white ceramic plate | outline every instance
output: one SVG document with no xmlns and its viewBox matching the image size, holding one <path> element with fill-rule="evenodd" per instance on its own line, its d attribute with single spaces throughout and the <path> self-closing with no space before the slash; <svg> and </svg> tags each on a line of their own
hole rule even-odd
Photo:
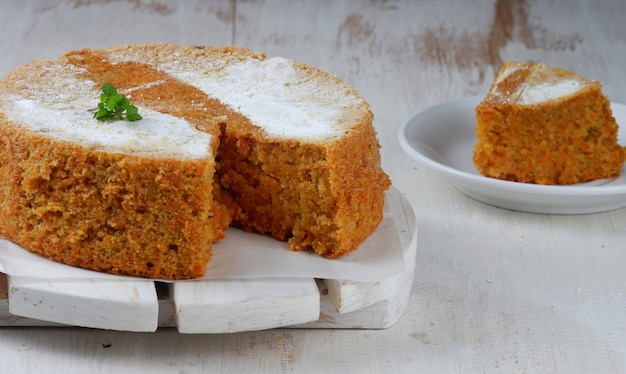
<svg viewBox="0 0 626 374">
<path fill-rule="evenodd" d="M 598 180 L 574 185 L 540 185 L 514 182 L 485 177 L 479 174 L 472 161 L 473 149 L 476 138 L 474 131 L 475 125 L 475 108 L 483 97 L 471 97 L 437 105 L 418 113 L 402 126 L 399 132 L 399 140 L 402 147 L 409 155 L 424 166 L 449 179 L 456 188 L 473 199 L 495 206 L 525 212 L 552 214 L 578 214 L 602 212 L 626 206 L 626 172 L 623 168 L 620 178 Z M 626 140 L 626 105 L 611 103 L 613 114 L 618 124 L 622 124 L 618 134 L 620 145 Z"/>
</svg>

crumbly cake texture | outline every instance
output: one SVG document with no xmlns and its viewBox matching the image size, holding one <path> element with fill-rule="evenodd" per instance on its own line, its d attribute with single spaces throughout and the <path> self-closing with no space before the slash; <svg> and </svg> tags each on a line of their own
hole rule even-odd
<svg viewBox="0 0 626 374">
<path fill-rule="evenodd" d="M 589 80 L 575 73 L 528 62 L 505 62 L 499 71 L 486 97 L 476 108 L 476 142 L 473 157 L 474 163 L 481 174 L 489 177 L 520 182 L 551 185 L 556 184 L 571 184 L 619 176 L 626 156 L 624 148 L 617 143 L 618 126 L 612 114 L 609 100 L 604 96 L 599 82 Z"/>
<path fill-rule="evenodd" d="M 0 173 L 6 177 L 0 180 L 0 235 L 34 252 L 70 265 L 116 274 L 169 279 L 188 279 L 202 277 L 211 255 L 211 243 L 222 238 L 229 224 L 289 242 L 291 250 L 309 250 L 331 259 L 352 251 L 375 231 L 382 217 L 385 190 L 391 186 L 388 176 L 380 168 L 380 151 L 368 104 L 355 90 L 326 72 L 282 58 L 269 58 L 240 47 L 196 47 L 156 44 L 90 49 L 69 52 L 56 61 L 34 61 L 0 80 Z M 105 122 L 94 120 L 89 109 L 96 107 L 102 82 L 110 82 L 136 105 L 144 118 L 136 122 L 121 121 Z"/>
</svg>

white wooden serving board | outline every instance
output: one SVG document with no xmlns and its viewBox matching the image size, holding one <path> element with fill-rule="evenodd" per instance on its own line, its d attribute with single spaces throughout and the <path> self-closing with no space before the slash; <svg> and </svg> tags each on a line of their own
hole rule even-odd
<svg viewBox="0 0 626 374">
<path fill-rule="evenodd" d="M 401 317 L 408 303 L 414 274 L 416 250 L 416 221 L 413 209 L 397 189 L 393 188 L 386 195 L 386 207 L 394 217 L 407 268 L 403 272 L 384 280 L 370 283 L 341 280 L 293 278 L 287 279 L 255 279 L 209 280 L 163 283 L 146 280 L 114 280 L 92 279 L 68 280 L 10 276 L 0 273 L 0 326 L 74 326 L 125 331 L 151 332 L 160 327 L 176 327 L 180 333 L 224 333 L 261 330 L 281 327 L 310 328 L 347 328 L 378 329 L 390 327 Z"/>
</svg>

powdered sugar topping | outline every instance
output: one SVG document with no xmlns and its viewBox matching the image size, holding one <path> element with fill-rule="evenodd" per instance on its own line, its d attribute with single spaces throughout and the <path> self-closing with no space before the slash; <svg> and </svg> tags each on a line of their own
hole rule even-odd
<svg viewBox="0 0 626 374">
<path fill-rule="evenodd" d="M 572 94 L 585 87 L 586 80 L 578 75 L 550 68 L 537 64 L 509 62 L 500 70 L 489 93 L 502 100 L 521 105 L 530 105 L 561 98 Z"/>
<path fill-rule="evenodd" d="M 266 59 L 248 58 L 214 59 L 188 59 L 173 55 L 154 57 L 155 61 L 145 61 L 147 57 L 125 52 L 110 54 L 111 63 L 133 60 L 139 63 L 149 63 L 185 83 L 195 87 L 246 117 L 269 136 L 280 138 L 317 141 L 342 136 L 354 123 L 345 119 L 351 113 L 345 108 L 367 108 L 363 99 L 349 87 L 315 70 L 310 70 L 288 59 L 278 57 Z M 85 78 L 77 78 L 86 72 L 75 66 L 58 62 L 51 62 L 41 67 L 46 71 L 42 80 L 33 84 L 36 89 L 24 91 L 0 101 L 4 111 L 11 121 L 20 123 L 23 127 L 56 139 L 69 141 L 104 151 L 177 158 L 200 158 L 211 154 L 211 135 L 200 131 L 185 120 L 138 106 L 143 119 L 135 122 L 123 121 L 104 122 L 93 119 L 89 109 L 96 108 L 100 92 L 95 83 Z M 134 88 L 121 92 L 132 96 Z M 146 85 L 161 83 L 153 82 Z"/>
<path fill-rule="evenodd" d="M 565 79 L 549 82 L 544 82 L 537 84 L 528 84 L 519 97 L 519 104 L 526 105 L 543 102 L 552 99 L 554 99 L 566 96 L 576 92 L 582 88 L 583 84 L 579 80 L 571 79 Z"/>
<path fill-rule="evenodd" d="M 268 135 L 280 138 L 309 139 L 326 139 L 336 137 L 347 131 L 346 122 L 342 120 L 346 108 L 362 104 L 363 100 L 344 86 L 325 84 L 319 80 L 304 73 L 289 59 L 276 57 L 265 60 L 249 59 L 233 61 L 223 66 L 194 64 L 187 66 L 173 62 L 164 64 L 160 67 L 168 74 L 177 78 L 185 83 L 196 87 L 246 117 L 254 124 L 262 128 Z"/>
<path fill-rule="evenodd" d="M 68 141 L 98 150 L 150 156 L 195 159 L 205 157 L 212 153 L 210 146 L 211 135 L 197 130 L 189 123 L 176 117 L 154 111 L 144 107 L 139 108 L 142 120 L 134 122 L 124 120 L 112 121 L 100 121 L 93 118 L 93 112 L 88 109 L 97 107 L 99 93 L 94 82 L 84 79 L 78 79 L 74 74 L 66 74 L 71 68 L 62 64 L 56 72 L 54 67 L 47 72 L 50 80 L 58 79 L 62 84 L 49 84 L 55 91 L 50 91 L 44 86 L 39 91 L 29 90 L 30 96 L 7 95 L 2 101 L 5 113 L 10 120 L 20 124 L 25 128 L 58 140 Z"/>
</svg>

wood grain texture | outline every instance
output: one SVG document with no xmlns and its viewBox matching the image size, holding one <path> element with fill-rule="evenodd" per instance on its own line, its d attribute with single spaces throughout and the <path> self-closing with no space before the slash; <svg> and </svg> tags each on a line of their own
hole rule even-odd
<svg viewBox="0 0 626 374">
<path fill-rule="evenodd" d="M 418 249 L 413 287 L 407 310 L 395 326 L 384 330 L 282 329 L 219 335 L 184 335 L 171 328 L 148 334 L 79 329 L 7 328 L 0 330 L 0 369 L 4 372 L 100 372 L 321 372 L 498 372 L 621 373 L 626 366 L 626 255 L 624 244 L 626 209 L 581 216 L 554 216 L 513 212 L 478 203 L 460 194 L 448 182 L 427 171 L 403 153 L 396 140 L 398 127 L 417 111 L 451 99 L 485 93 L 501 60 L 530 60 L 573 70 L 601 82 L 610 100 L 626 104 L 626 73 L 622 61 L 626 60 L 626 3 L 619 0 L 529 0 L 517 2 L 501 0 L 383 1 L 266 1 L 168 2 L 169 12 L 158 12 L 145 4 L 166 3 L 162 1 L 39 1 L 0 2 L 0 75 L 34 58 L 55 58 L 65 50 L 130 42 L 164 41 L 193 44 L 237 44 L 298 60 L 334 73 L 356 88 L 370 102 L 382 147 L 383 165 L 398 189 L 404 192 L 416 211 Z"/>
<path fill-rule="evenodd" d="M 314 279 L 254 279 L 183 282 L 171 284 L 172 298 L 175 306 L 178 330 L 182 333 L 227 333 L 264 330 L 269 328 L 284 327 L 310 322 L 318 320 L 320 313 L 320 297 Z"/>
<path fill-rule="evenodd" d="M 8 276 L 8 290 L 9 314 L 16 316 L 74 326 L 138 332 L 154 332 L 158 326 L 159 305 L 154 285 L 152 281 L 102 280 L 49 279 Z"/>
</svg>

